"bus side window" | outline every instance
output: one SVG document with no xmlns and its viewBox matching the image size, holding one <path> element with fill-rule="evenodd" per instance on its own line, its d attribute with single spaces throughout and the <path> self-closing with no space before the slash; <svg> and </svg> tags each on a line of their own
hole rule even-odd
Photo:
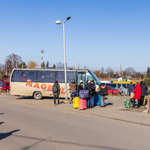
<svg viewBox="0 0 150 150">
<path fill-rule="evenodd" d="M 20 70 L 14 70 L 13 74 L 12 75 L 11 81 L 14 82 L 22 82 L 22 71 Z"/>
<path fill-rule="evenodd" d="M 74 79 L 76 79 L 76 71 L 67 71 L 67 83 L 73 82 L 71 81 Z"/>
<path fill-rule="evenodd" d="M 64 71 L 57 71 L 56 74 L 56 81 L 57 79 L 59 83 L 65 83 L 65 76 Z"/>
</svg>

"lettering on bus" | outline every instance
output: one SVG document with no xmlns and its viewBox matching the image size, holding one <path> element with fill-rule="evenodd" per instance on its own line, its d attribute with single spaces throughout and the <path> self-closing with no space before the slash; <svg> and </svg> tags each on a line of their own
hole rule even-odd
<svg viewBox="0 0 150 150">
<path fill-rule="evenodd" d="M 50 91 L 52 91 L 52 87 L 54 86 L 47 84 L 43 83 L 40 85 L 37 81 L 34 85 L 32 81 L 31 83 L 28 79 L 27 81 L 26 86 L 28 86 L 36 88 L 45 90 Z M 61 88 L 60 92 L 61 94 L 65 94 L 64 89 L 66 88 Z"/>
</svg>

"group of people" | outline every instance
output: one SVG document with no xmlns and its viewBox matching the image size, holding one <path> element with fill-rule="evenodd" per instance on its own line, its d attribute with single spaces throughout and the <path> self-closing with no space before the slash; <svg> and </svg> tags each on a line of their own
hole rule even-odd
<svg viewBox="0 0 150 150">
<path fill-rule="evenodd" d="M 87 100 L 87 106 L 90 107 L 90 104 L 89 99 L 93 97 L 96 93 L 97 94 L 101 95 L 101 107 L 104 107 L 105 105 L 104 101 L 105 99 L 105 95 L 107 95 L 107 90 L 103 84 L 100 85 L 99 88 L 100 89 L 97 93 L 96 91 L 96 87 L 94 81 L 95 80 L 87 81 L 87 83 L 85 85 L 84 89 L 83 86 L 83 82 L 79 82 L 81 83 L 78 85 L 77 84 L 74 78 L 72 81 L 72 82 L 69 83 L 70 89 L 70 103 L 72 103 L 72 93 L 78 91 L 79 94 L 80 90 L 89 90 L 89 98 Z M 58 105 L 59 103 L 60 87 L 60 86 L 57 80 L 56 80 L 53 86 L 54 103 L 56 106 L 56 97 L 58 100 Z M 58 90 L 55 90 L 56 89 Z"/>
<path fill-rule="evenodd" d="M 134 87 L 132 81 L 128 89 L 129 93 L 130 97 L 131 95 L 130 101 L 133 109 L 134 107 L 135 109 L 135 100 L 137 100 L 137 107 L 138 109 L 141 105 L 142 106 L 146 105 L 147 101 L 146 99 L 147 93 L 148 88 L 147 87 L 145 83 L 146 82 L 141 81 L 141 82 L 136 84 L 136 87 Z"/>
</svg>

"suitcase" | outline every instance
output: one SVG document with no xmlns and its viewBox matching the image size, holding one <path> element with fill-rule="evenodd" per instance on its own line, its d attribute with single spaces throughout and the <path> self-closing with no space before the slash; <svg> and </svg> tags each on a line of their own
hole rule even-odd
<svg viewBox="0 0 150 150">
<path fill-rule="evenodd" d="M 87 109 L 87 99 L 83 99 L 79 98 L 79 110 L 82 110 Z"/>
<path fill-rule="evenodd" d="M 101 95 L 94 95 L 94 106 L 100 106 L 101 104 Z"/>
<path fill-rule="evenodd" d="M 79 108 L 79 97 L 74 97 L 73 100 L 73 108 Z"/>
</svg>

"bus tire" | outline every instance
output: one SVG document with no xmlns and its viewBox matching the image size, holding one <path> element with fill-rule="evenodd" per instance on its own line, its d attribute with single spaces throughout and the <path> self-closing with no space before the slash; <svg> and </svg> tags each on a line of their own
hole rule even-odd
<svg viewBox="0 0 150 150">
<path fill-rule="evenodd" d="M 34 91 L 33 98 L 37 100 L 38 100 L 42 99 L 42 95 L 41 92 L 37 91 L 35 93 Z"/>
</svg>

